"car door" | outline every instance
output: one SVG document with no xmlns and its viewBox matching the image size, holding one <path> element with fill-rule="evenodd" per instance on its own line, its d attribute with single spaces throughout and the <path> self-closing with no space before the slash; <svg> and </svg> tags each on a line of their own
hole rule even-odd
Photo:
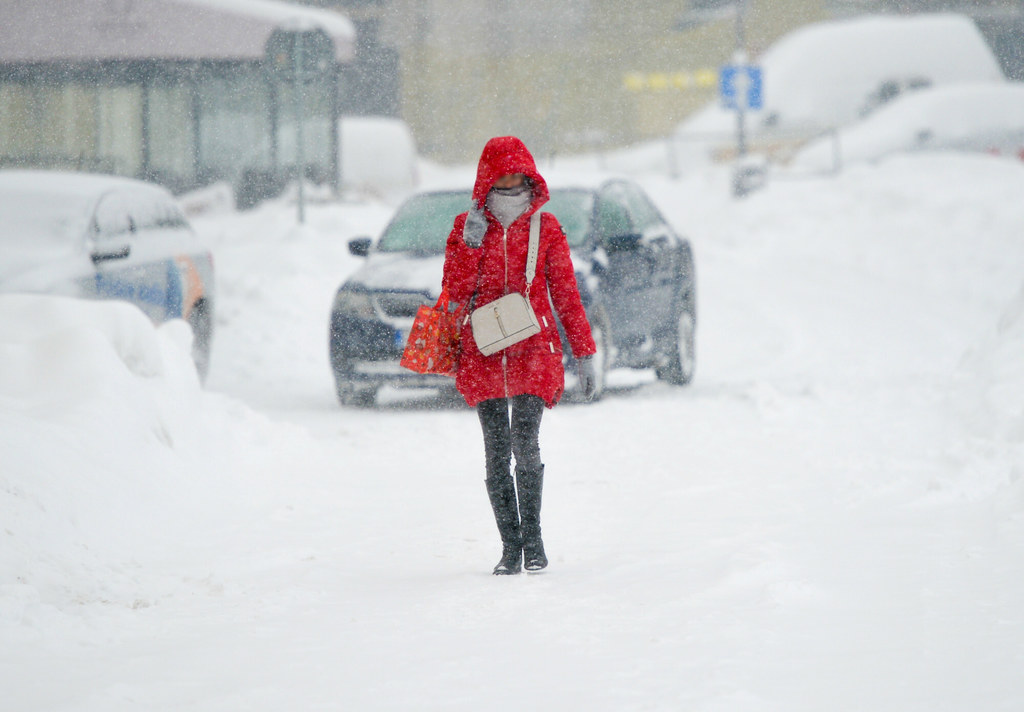
<svg viewBox="0 0 1024 712">
<path fill-rule="evenodd" d="M 629 207 L 634 229 L 641 235 L 640 246 L 650 264 L 650 268 L 647 301 L 650 305 L 650 326 L 656 331 L 665 325 L 674 323 L 674 310 L 679 289 L 680 259 L 680 242 L 678 237 L 640 187 L 634 184 L 623 182 L 621 189 Z"/>
<path fill-rule="evenodd" d="M 169 301 L 168 292 L 168 262 L 166 256 L 155 254 L 145 243 L 145 232 L 141 228 L 129 193 L 118 191 L 110 191 L 102 196 L 97 205 L 93 221 L 90 250 L 92 260 L 96 267 L 95 284 L 96 297 L 125 300 L 135 304 L 157 323 L 166 319 Z"/>
<path fill-rule="evenodd" d="M 166 310 L 161 319 L 189 318 L 196 304 L 201 303 L 207 308 L 212 307 L 213 291 L 213 272 L 212 259 L 208 252 L 199 245 L 190 226 L 171 196 L 148 192 L 140 193 L 139 200 L 134 203 L 139 208 L 134 213 L 136 226 L 135 249 L 146 270 L 146 279 L 151 288 L 159 288 L 160 296 L 153 292 L 153 303 L 163 302 Z"/>
<path fill-rule="evenodd" d="M 646 250 L 642 248 L 640 236 L 633 223 L 627 199 L 620 184 L 616 183 L 607 186 L 600 191 L 595 207 L 595 234 L 597 243 L 607 255 L 607 264 L 601 277 L 599 291 L 611 324 L 611 328 L 616 345 L 626 347 L 638 345 L 649 332 L 648 315 L 651 305 L 648 300 L 653 271 L 653 265 Z"/>
</svg>

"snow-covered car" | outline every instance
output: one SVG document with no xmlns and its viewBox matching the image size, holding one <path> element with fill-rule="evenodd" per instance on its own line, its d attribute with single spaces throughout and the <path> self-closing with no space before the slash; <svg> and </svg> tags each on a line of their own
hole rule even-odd
<svg viewBox="0 0 1024 712">
<path fill-rule="evenodd" d="M 214 274 L 211 254 L 203 248 L 172 195 L 164 188 L 137 180 L 103 175 L 51 171 L 1 170 L 0 175 L 0 292 L 46 293 L 85 298 L 116 299 L 135 303 L 155 324 L 178 318 L 186 320 L 193 328 L 193 357 L 201 377 L 208 371 L 213 324 Z"/>
<path fill-rule="evenodd" d="M 919 91 L 895 100 L 860 122 L 844 128 L 835 138 L 829 137 L 811 143 L 794 158 L 793 164 L 802 168 L 825 170 L 837 168 L 836 163 L 878 160 L 893 153 L 927 150 L 961 150 L 1024 157 L 1024 83 L 992 82 L 976 84 L 951 85 Z"/>
<path fill-rule="evenodd" d="M 418 182 L 417 157 L 417 147 L 411 131 L 407 123 L 399 119 L 375 116 L 343 116 L 339 122 L 340 150 L 340 180 L 343 189 L 348 192 L 380 199 L 395 205 L 413 193 Z"/>
<path fill-rule="evenodd" d="M 622 178 L 547 178 L 552 199 L 541 209 L 557 216 L 567 234 L 581 294 L 597 345 L 598 394 L 603 390 L 608 369 L 615 367 L 654 368 L 659 378 L 680 385 L 691 382 L 695 366 L 696 291 L 693 253 L 689 241 L 677 234 L 638 185 Z M 375 245 L 369 237 L 351 241 L 350 251 L 369 259 L 336 291 L 330 321 L 330 357 L 339 401 L 345 405 L 371 405 L 381 385 L 451 387 L 451 378 L 413 374 L 398 363 L 418 306 L 436 301 L 440 289 L 445 246 L 454 218 L 470 206 L 470 191 L 459 189 L 418 193 L 401 205 Z M 575 361 L 567 354 L 564 358 L 568 384 L 575 384 Z"/>
<path fill-rule="evenodd" d="M 752 150 L 781 154 L 823 133 L 851 124 L 899 97 L 932 87 L 969 82 L 997 82 L 1006 80 L 994 54 L 972 19 L 959 14 L 928 13 L 909 16 L 871 16 L 809 24 L 782 37 L 752 63 L 763 68 L 763 106 L 746 112 L 747 137 Z M 690 151 L 679 159 L 693 160 L 703 152 L 729 157 L 736 125 L 736 112 L 716 102 L 686 119 L 676 131 L 681 150 Z"/>
</svg>

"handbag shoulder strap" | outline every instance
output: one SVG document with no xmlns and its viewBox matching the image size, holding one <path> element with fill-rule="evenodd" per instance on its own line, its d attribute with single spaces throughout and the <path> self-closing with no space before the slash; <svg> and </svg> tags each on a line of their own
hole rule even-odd
<svg viewBox="0 0 1024 712">
<path fill-rule="evenodd" d="M 531 216 L 528 249 L 526 267 L 526 287 L 527 295 L 529 295 L 530 287 L 535 277 L 539 248 L 539 241 L 541 222 L 541 212 L 537 211 Z"/>
</svg>

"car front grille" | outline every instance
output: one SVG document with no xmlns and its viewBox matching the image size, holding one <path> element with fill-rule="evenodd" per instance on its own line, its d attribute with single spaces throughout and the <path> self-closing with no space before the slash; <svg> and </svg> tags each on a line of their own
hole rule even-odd
<svg viewBox="0 0 1024 712">
<path fill-rule="evenodd" d="M 420 293 L 380 293 L 375 296 L 382 313 L 390 317 L 414 318 L 420 306 L 432 302 L 427 294 Z"/>
</svg>

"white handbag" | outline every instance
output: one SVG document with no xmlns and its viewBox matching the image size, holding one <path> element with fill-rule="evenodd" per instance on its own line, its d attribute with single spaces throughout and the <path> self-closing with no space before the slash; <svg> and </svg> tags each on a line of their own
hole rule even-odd
<svg viewBox="0 0 1024 712">
<path fill-rule="evenodd" d="M 541 212 L 537 211 L 531 217 L 529 240 L 526 269 L 526 295 L 514 292 L 473 310 L 470 317 L 473 336 L 478 348 L 483 355 L 489 356 L 540 332 L 541 328 L 529 300 L 530 287 L 535 275 L 538 254 Z"/>
</svg>

